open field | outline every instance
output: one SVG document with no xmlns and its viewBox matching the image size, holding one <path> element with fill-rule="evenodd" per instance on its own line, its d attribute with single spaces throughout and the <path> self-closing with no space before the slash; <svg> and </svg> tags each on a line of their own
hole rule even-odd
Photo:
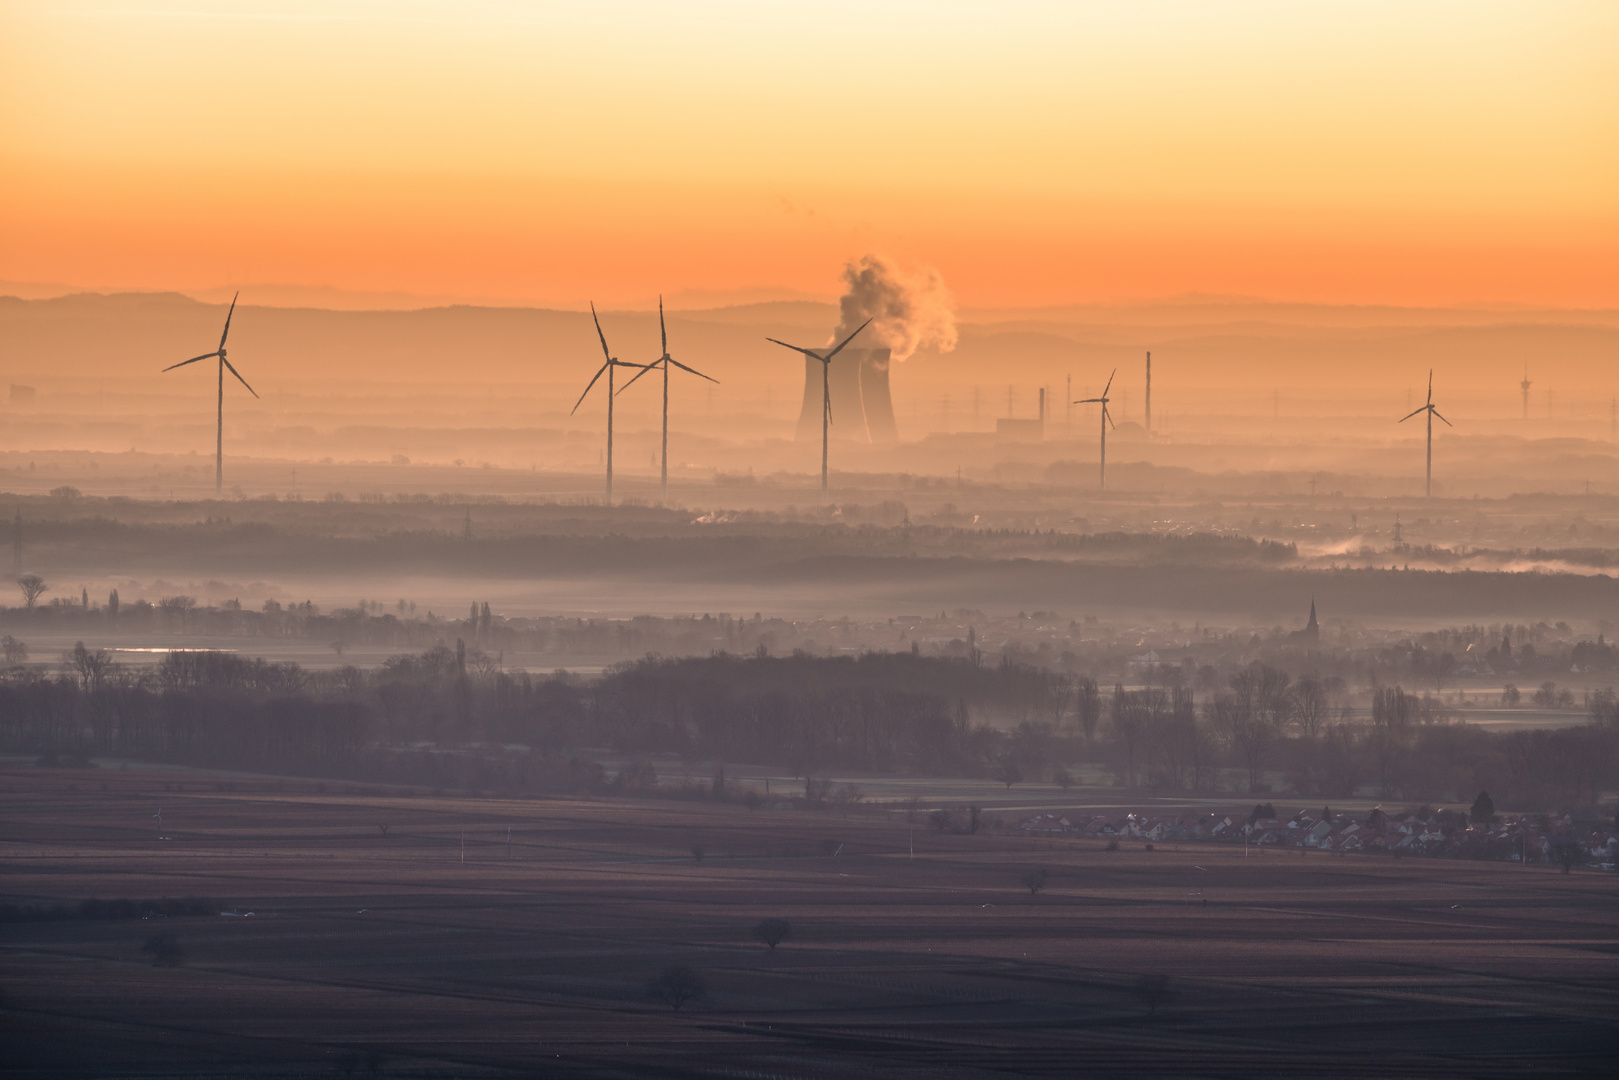
<svg viewBox="0 0 1619 1080">
<path fill-rule="evenodd" d="M 52 770 L 10 766 L 0 776 L 0 904 L 201 896 L 248 917 L 8 922 L 0 931 L 0 1070 L 7 1075 L 565 1075 L 777 1077 L 1063 1075 L 1288 1076 L 1542 1076 L 1604 1073 L 1619 1045 L 1619 900 L 1612 875 L 1453 861 L 1256 853 L 1210 845 L 1105 851 L 1099 842 L 1033 840 L 1006 829 L 945 836 L 909 828 L 904 812 L 815 813 L 653 800 L 507 800 L 169 770 Z M 709 995 L 676 1012 L 645 997 L 644 982 L 672 963 L 697 969 Z M 174 934 L 186 956 L 181 967 L 155 968 L 140 947 L 155 930 Z M 793 933 L 775 952 L 751 940 L 750 927 L 766 916 L 790 920 Z M 1150 1017 L 1137 982 L 1164 972 L 1174 996 Z M 1033 895 L 1019 880 L 1033 866 L 1050 868 L 1049 884 Z"/>
</svg>

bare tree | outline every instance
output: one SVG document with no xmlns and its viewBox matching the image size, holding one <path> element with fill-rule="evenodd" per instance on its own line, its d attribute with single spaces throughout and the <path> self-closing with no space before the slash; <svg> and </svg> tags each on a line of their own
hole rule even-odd
<svg viewBox="0 0 1619 1080">
<path fill-rule="evenodd" d="M 99 690 L 107 676 L 112 672 L 115 666 L 109 654 L 103 650 L 89 651 L 81 640 L 65 658 L 67 664 L 78 674 L 81 690 Z"/>
<path fill-rule="evenodd" d="M 1190 689 L 1178 683 L 1169 690 L 1166 708 L 1152 708 L 1150 733 L 1154 744 L 1156 773 L 1174 789 L 1196 788 L 1200 786 L 1200 775 L 1205 763 L 1204 734 L 1199 728 L 1194 696 Z"/>
<path fill-rule="evenodd" d="M 34 608 L 40 596 L 49 589 L 46 582 L 37 574 L 28 574 L 17 578 L 17 584 L 23 595 L 25 608 L 30 609 Z"/>
<path fill-rule="evenodd" d="M 1351 797 L 1362 782 L 1365 771 L 1365 757 L 1360 726 L 1351 721 L 1342 721 L 1325 728 L 1321 746 L 1323 767 L 1322 780 L 1327 791 L 1338 797 Z"/>
<path fill-rule="evenodd" d="M 1145 715 L 1135 695 L 1124 690 L 1122 684 L 1116 684 L 1112 700 L 1110 721 L 1116 738 L 1123 744 L 1126 752 L 1126 786 L 1135 787 L 1137 773 L 1136 764 L 1137 754 L 1144 732 Z"/>
<path fill-rule="evenodd" d="M 1049 871 L 1044 867 L 1034 867 L 1026 870 L 1020 877 L 1021 884 L 1028 889 L 1032 896 L 1042 890 L 1049 879 Z"/>
<path fill-rule="evenodd" d="M 1398 776 L 1405 759 L 1414 700 L 1398 686 L 1392 688 L 1380 687 L 1374 691 L 1369 742 L 1382 797 L 1392 797 L 1398 785 Z"/>
<path fill-rule="evenodd" d="M 9 634 L 0 639 L 0 650 L 3 650 L 7 665 L 20 665 L 27 661 L 29 653 L 27 645 L 22 641 Z"/>
<path fill-rule="evenodd" d="M 1292 716 L 1293 699 L 1290 690 L 1290 676 L 1284 671 L 1256 661 L 1234 675 L 1230 681 L 1231 688 L 1246 708 L 1273 728 L 1281 728 Z"/>
<path fill-rule="evenodd" d="M 1619 696 L 1611 688 L 1591 691 L 1587 698 L 1587 706 L 1593 722 L 1599 727 L 1608 727 L 1619 726 Z"/>
<path fill-rule="evenodd" d="M 1232 677 L 1230 692 L 1216 695 L 1209 710 L 1210 719 L 1242 758 L 1247 772 L 1250 792 L 1259 792 L 1264 771 L 1270 760 L 1283 725 L 1291 714 L 1290 677 L 1284 672 L 1256 661 Z"/>
<path fill-rule="evenodd" d="M 767 918 L 760 921 L 753 929 L 753 936 L 773 951 L 778 945 L 791 934 L 791 925 L 787 920 L 779 918 Z"/>
<path fill-rule="evenodd" d="M 1142 976 L 1135 985 L 1136 994 L 1149 1011 L 1149 1017 L 1154 1016 L 1158 1008 L 1171 1002 L 1174 997 L 1174 991 L 1169 976 L 1165 973 L 1160 972 Z"/>
<path fill-rule="evenodd" d="M 159 603 L 159 609 L 169 615 L 178 617 L 181 632 L 185 631 L 187 613 L 197 605 L 195 599 L 186 595 L 181 595 L 170 597 L 161 597 Z"/>
<path fill-rule="evenodd" d="M 1078 680 L 1076 696 L 1076 712 L 1078 721 L 1084 733 L 1087 743 L 1093 742 L 1102 712 L 1102 706 L 1099 688 L 1094 679 L 1086 677 Z"/>
<path fill-rule="evenodd" d="M 689 966 L 674 965 L 665 968 L 659 974 L 648 981 L 645 989 L 647 996 L 668 1005 L 677 1011 L 690 1001 L 699 1000 L 706 996 L 707 988 L 701 976 Z"/>
<path fill-rule="evenodd" d="M 1306 676 L 1299 679 L 1292 689 L 1292 717 L 1301 734 L 1312 740 L 1318 737 L 1330 714 L 1330 696 L 1328 684 L 1321 679 L 1313 676 Z"/>
<path fill-rule="evenodd" d="M 1074 696 L 1075 680 L 1071 675 L 1062 674 L 1052 679 L 1049 688 L 1048 704 L 1052 713 L 1052 724 L 1059 728 Z"/>
</svg>

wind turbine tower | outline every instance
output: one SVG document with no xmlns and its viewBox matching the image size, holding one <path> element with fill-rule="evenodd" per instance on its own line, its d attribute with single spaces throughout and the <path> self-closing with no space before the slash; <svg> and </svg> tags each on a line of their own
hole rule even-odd
<svg viewBox="0 0 1619 1080">
<path fill-rule="evenodd" d="M 1151 394 L 1152 388 L 1151 353 L 1147 350 L 1145 366 L 1145 390 L 1144 427 L 1148 438 L 1152 433 L 1152 401 Z"/>
<path fill-rule="evenodd" d="M 218 358 L 218 388 L 216 442 L 216 497 L 222 493 L 222 437 L 223 415 L 223 375 L 227 368 L 257 400 L 258 395 L 227 359 L 226 340 L 236 301 L 239 296 L 239 291 L 233 298 L 227 316 L 219 345 L 215 351 L 192 358 L 163 369 L 165 372 L 210 358 Z"/>
<path fill-rule="evenodd" d="M 672 358 L 668 351 L 662 301 L 659 297 L 660 332 L 662 344 L 662 354 L 659 359 L 648 365 L 628 381 L 620 394 L 648 371 L 658 368 L 662 369 L 663 376 L 661 485 L 663 502 L 667 503 L 669 494 L 667 459 L 668 433 L 669 369 L 670 364 L 715 384 L 719 382 Z"/>
<path fill-rule="evenodd" d="M 829 427 L 832 421 L 831 411 L 830 361 L 840 352 L 873 320 L 869 319 L 823 356 L 813 350 L 799 347 L 771 338 L 767 340 L 799 353 L 810 359 L 819 361 L 823 364 L 822 449 L 821 490 L 828 491 L 828 459 Z"/>
<path fill-rule="evenodd" d="M 1424 406 L 1420 407 L 1401 419 L 1401 423 L 1421 413 L 1427 413 L 1427 438 L 1425 489 L 1425 499 L 1431 497 L 1432 451 L 1433 420 L 1436 416 L 1448 426 L 1454 426 L 1438 412 L 1432 401 L 1432 370 L 1430 370 L 1427 401 Z"/>
<path fill-rule="evenodd" d="M 1105 461 L 1106 433 L 1108 425 L 1113 423 L 1107 406 L 1110 399 L 1107 395 L 1117 369 L 1113 370 L 1101 396 L 1072 402 L 1076 404 L 1085 403 L 1099 403 L 1101 407 L 1100 428 L 1099 491 L 1105 491 Z"/>
<path fill-rule="evenodd" d="M 1520 384 L 1522 396 L 1522 415 L 1524 420 L 1528 420 L 1529 408 L 1529 394 L 1532 383 L 1527 376 L 1527 365 L 1525 365 L 1524 376 Z"/>
<path fill-rule="evenodd" d="M 606 503 L 611 507 L 613 495 L 613 477 L 614 387 L 615 369 L 620 366 L 644 369 L 652 366 L 621 361 L 611 355 L 592 302 L 591 313 L 605 357 L 604 363 L 590 381 L 571 412 L 572 416 L 604 372 L 608 375 L 607 394 L 607 440 L 605 461 L 606 467 Z"/>
</svg>

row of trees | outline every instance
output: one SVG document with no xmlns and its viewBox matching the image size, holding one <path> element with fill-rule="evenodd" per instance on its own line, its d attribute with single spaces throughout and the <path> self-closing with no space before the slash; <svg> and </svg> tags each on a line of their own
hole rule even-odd
<svg viewBox="0 0 1619 1080">
<path fill-rule="evenodd" d="M 456 635 L 492 654 L 514 651 L 579 655 L 667 653 L 703 654 L 716 647 L 743 651 L 794 639 L 794 623 L 779 619 L 697 616 L 619 620 L 546 617 L 511 619 L 494 614 L 488 602 L 472 602 L 465 618 L 418 611 L 416 603 L 402 599 L 391 604 L 362 599 L 353 606 L 323 610 L 311 602 L 284 604 L 272 599 L 255 609 L 234 600 L 208 606 L 185 594 L 161 597 L 156 603 L 142 599 L 122 603 L 115 588 L 104 600 L 92 599 L 82 588 L 77 595 L 39 602 L 51 586 L 35 574 L 19 578 L 22 606 L 0 609 L 0 623 L 18 634 L 34 631 L 88 635 L 107 631 L 182 634 L 215 637 L 293 638 L 327 643 L 340 655 L 349 646 L 362 645 L 421 650 Z"/>
<path fill-rule="evenodd" d="M 1231 673 L 1224 686 L 1201 700 L 1185 685 L 1102 691 L 1093 680 L 1010 663 L 988 666 L 903 652 L 833 658 L 726 654 L 687 659 L 650 658 L 617 666 L 595 681 L 504 672 L 486 655 L 461 643 L 395 657 L 373 672 L 350 667 L 320 672 L 215 652 L 176 652 L 138 678 L 80 644 L 69 656 L 69 677 L 30 676 L 0 682 L 0 750 L 64 757 L 118 756 L 310 775 L 369 777 L 421 784 L 522 790 L 603 788 L 611 779 L 582 750 L 593 746 L 627 759 L 656 754 L 784 766 L 800 776 L 855 771 L 1064 783 L 1080 762 L 1104 763 L 1124 786 L 1162 791 L 1281 790 L 1343 798 L 1365 791 L 1387 798 L 1455 800 L 1488 789 L 1512 807 L 1533 809 L 1592 804 L 1619 779 L 1619 705 L 1611 691 L 1592 695 L 1592 723 L 1565 730 L 1503 733 L 1444 723 L 1437 702 L 1388 686 L 1376 688 L 1369 721 L 1334 712 L 1332 683 L 1255 663 Z M 1037 715 L 1010 728 L 982 722 L 985 716 Z M 624 786 L 635 787 L 639 766 L 625 770 Z"/>
</svg>

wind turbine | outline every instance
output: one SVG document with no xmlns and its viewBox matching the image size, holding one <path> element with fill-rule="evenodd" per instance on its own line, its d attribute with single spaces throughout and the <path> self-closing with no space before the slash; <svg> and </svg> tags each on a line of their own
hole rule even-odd
<svg viewBox="0 0 1619 1080">
<path fill-rule="evenodd" d="M 1427 412 L 1427 447 L 1425 493 L 1425 499 L 1431 497 L 1432 435 L 1432 420 L 1436 416 L 1448 426 L 1454 426 L 1438 412 L 1432 401 L 1432 385 L 1433 373 L 1430 369 L 1427 403 L 1400 419 L 1401 423 L 1421 413 Z"/>
<path fill-rule="evenodd" d="M 718 381 L 672 358 L 667 349 L 667 334 L 664 319 L 661 295 L 659 299 L 660 331 L 662 342 L 662 356 L 631 378 L 619 392 L 623 392 L 648 371 L 661 367 L 663 374 L 662 451 L 662 472 L 661 476 L 663 500 L 668 503 L 668 482 L 667 459 L 669 384 L 669 365 L 673 365 L 716 384 Z"/>
<path fill-rule="evenodd" d="M 823 364 L 823 443 L 821 489 L 828 490 L 828 450 L 829 428 L 831 421 L 831 406 L 829 376 L 829 363 L 859 333 L 873 320 L 869 319 L 859 327 L 834 348 L 824 356 L 812 350 L 798 347 L 767 336 L 767 340 L 819 361 Z"/>
<path fill-rule="evenodd" d="M 227 359 L 226 340 L 236 301 L 239 296 L 239 292 L 233 297 L 219 345 L 216 351 L 198 356 L 165 368 L 165 372 L 210 358 L 218 357 L 218 425 L 216 435 L 216 496 L 222 492 L 222 438 L 223 416 L 223 374 L 227 368 L 255 398 L 260 397 Z"/>
<path fill-rule="evenodd" d="M 1113 423 L 1107 405 L 1109 401 L 1108 392 L 1116 372 L 1114 368 L 1101 396 L 1094 398 L 1077 400 L 1073 404 L 1086 403 L 1097 403 L 1101 404 L 1100 437 L 1099 490 L 1105 491 L 1105 456 L 1107 427 Z"/>
<path fill-rule="evenodd" d="M 1527 366 L 1525 363 L 1524 376 L 1520 384 L 1522 395 L 1523 419 L 1528 420 L 1529 404 L 1529 393 L 1532 383 L 1527 376 Z"/>
<path fill-rule="evenodd" d="M 619 366 L 645 368 L 651 366 L 618 360 L 611 355 L 592 302 L 591 311 L 606 361 L 595 374 L 569 415 L 574 415 L 580 405 L 604 372 L 608 374 L 607 403 L 606 493 L 607 505 L 612 504 L 613 466 L 614 369 Z"/>
</svg>

